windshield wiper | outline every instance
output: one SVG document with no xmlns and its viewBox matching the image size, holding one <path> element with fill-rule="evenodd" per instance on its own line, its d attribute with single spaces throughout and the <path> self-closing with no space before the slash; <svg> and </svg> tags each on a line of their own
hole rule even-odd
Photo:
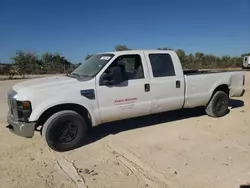
<svg viewBox="0 0 250 188">
<path fill-rule="evenodd" d="M 71 73 L 70 75 L 77 77 L 77 78 L 81 76 L 77 73 Z"/>
<path fill-rule="evenodd" d="M 91 77 L 92 78 L 95 76 L 93 75 L 82 75 L 78 73 L 72 73 L 68 76 L 72 76 L 78 79 L 81 78 L 86 78 Z"/>
<path fill-rule="evenodd" d="M 80 75 L 80 77 L 94 77 L 94 75 Z"/>
</svg>

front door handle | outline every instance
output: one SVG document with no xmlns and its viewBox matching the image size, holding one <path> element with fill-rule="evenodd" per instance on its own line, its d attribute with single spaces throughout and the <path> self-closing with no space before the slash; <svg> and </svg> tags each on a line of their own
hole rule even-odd
<svg viewBox="0 0 250 188">
<path fill-rule="evenodd" d="M 148 83 L 144 85 L 145 92 L 149 92 L 150 90 L 150 83 L 149 85 Z"/>
</svg>

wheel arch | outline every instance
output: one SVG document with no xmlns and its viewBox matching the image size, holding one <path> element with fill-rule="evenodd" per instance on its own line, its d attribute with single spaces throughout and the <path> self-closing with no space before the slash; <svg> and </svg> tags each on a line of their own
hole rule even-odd
<svg viewBox="0 0 250 188">
<path fill-rule="evenodd" d="M 65 103 L 63 104 L 59 104 L 51 107 L 47 109 L 43 112 L 42 113 L 39 117 L 36 124 L 36 127 L 41 126 L 45 123 L 48 118 L 57 112 L 64 110 L 71 110 L 76 112 L 82 116 L 86 121 L 89 128 L 93 127 L 92 126 L 92 118 L 90 112 L 89 113 L 88 109 L 81 105 L 73 103 Z"/>
<path fill-rule="evenodd" d="M 230 90 L 228 85 L 227 84 L 224 84 L 220 85 L 214 89 L 212 96 L 218 91 L 222 91 L 229 95 Z"/>
<path fill-rule="evenodd" d="M 210 97 L 210 98 L 207 104 L 209 104 L 212 98 L 217 91 L 221 91 L 225 92 L 229 97 L 229 94 L 230 90 L 228 85 L 226 84 L 222 84 L 218 86 L 214 89 L 214 90 L 211 96 Z"/>
</svg>

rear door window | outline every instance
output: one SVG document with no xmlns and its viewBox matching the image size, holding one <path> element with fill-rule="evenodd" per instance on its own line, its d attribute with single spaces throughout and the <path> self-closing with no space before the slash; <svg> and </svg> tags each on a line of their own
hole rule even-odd
<svg viewBox="0 0 250 188">
<path fill-rule="evenodd" d="M 162 77 L 175 76 L 175 71 L 172 59 L 170 55 L 168 54 L 160 54 L 156 53 L 158 54 L 149 54 L 149 57 L 152 69 L 153 75 L 155 77 Z"/>
</svg>

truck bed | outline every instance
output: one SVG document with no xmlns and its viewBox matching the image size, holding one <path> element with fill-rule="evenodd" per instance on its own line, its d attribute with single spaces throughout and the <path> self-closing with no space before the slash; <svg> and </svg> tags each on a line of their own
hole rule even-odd
<svg viewBox="0 0 250 188">
<path fill-rule="evenodd" d="M 225 70 L 213 69 L 209 70 L 195 69 L 187 69 L 183 70 L 184 75 L 195 75 L 204 74 L 219 73 L 229 72 L 242 71 L 241 69 L 237 70 Z"/>
<path fill-rule="evenodd" d="M 210 98 L 211 98 L 212 94 L 216 88 L 217 87 L 223 85 L 227 85 L 230 89 L 230 97 L 233 96 L 239 96 L 242 91 L 242 87 L 244 74 L 244 71 L 240 70 L 184 70 L 185 84 L 185 102 L 184 107 L 191 108 L 189 107 L 201 106 L 206 105 Z"/>
</svg>

